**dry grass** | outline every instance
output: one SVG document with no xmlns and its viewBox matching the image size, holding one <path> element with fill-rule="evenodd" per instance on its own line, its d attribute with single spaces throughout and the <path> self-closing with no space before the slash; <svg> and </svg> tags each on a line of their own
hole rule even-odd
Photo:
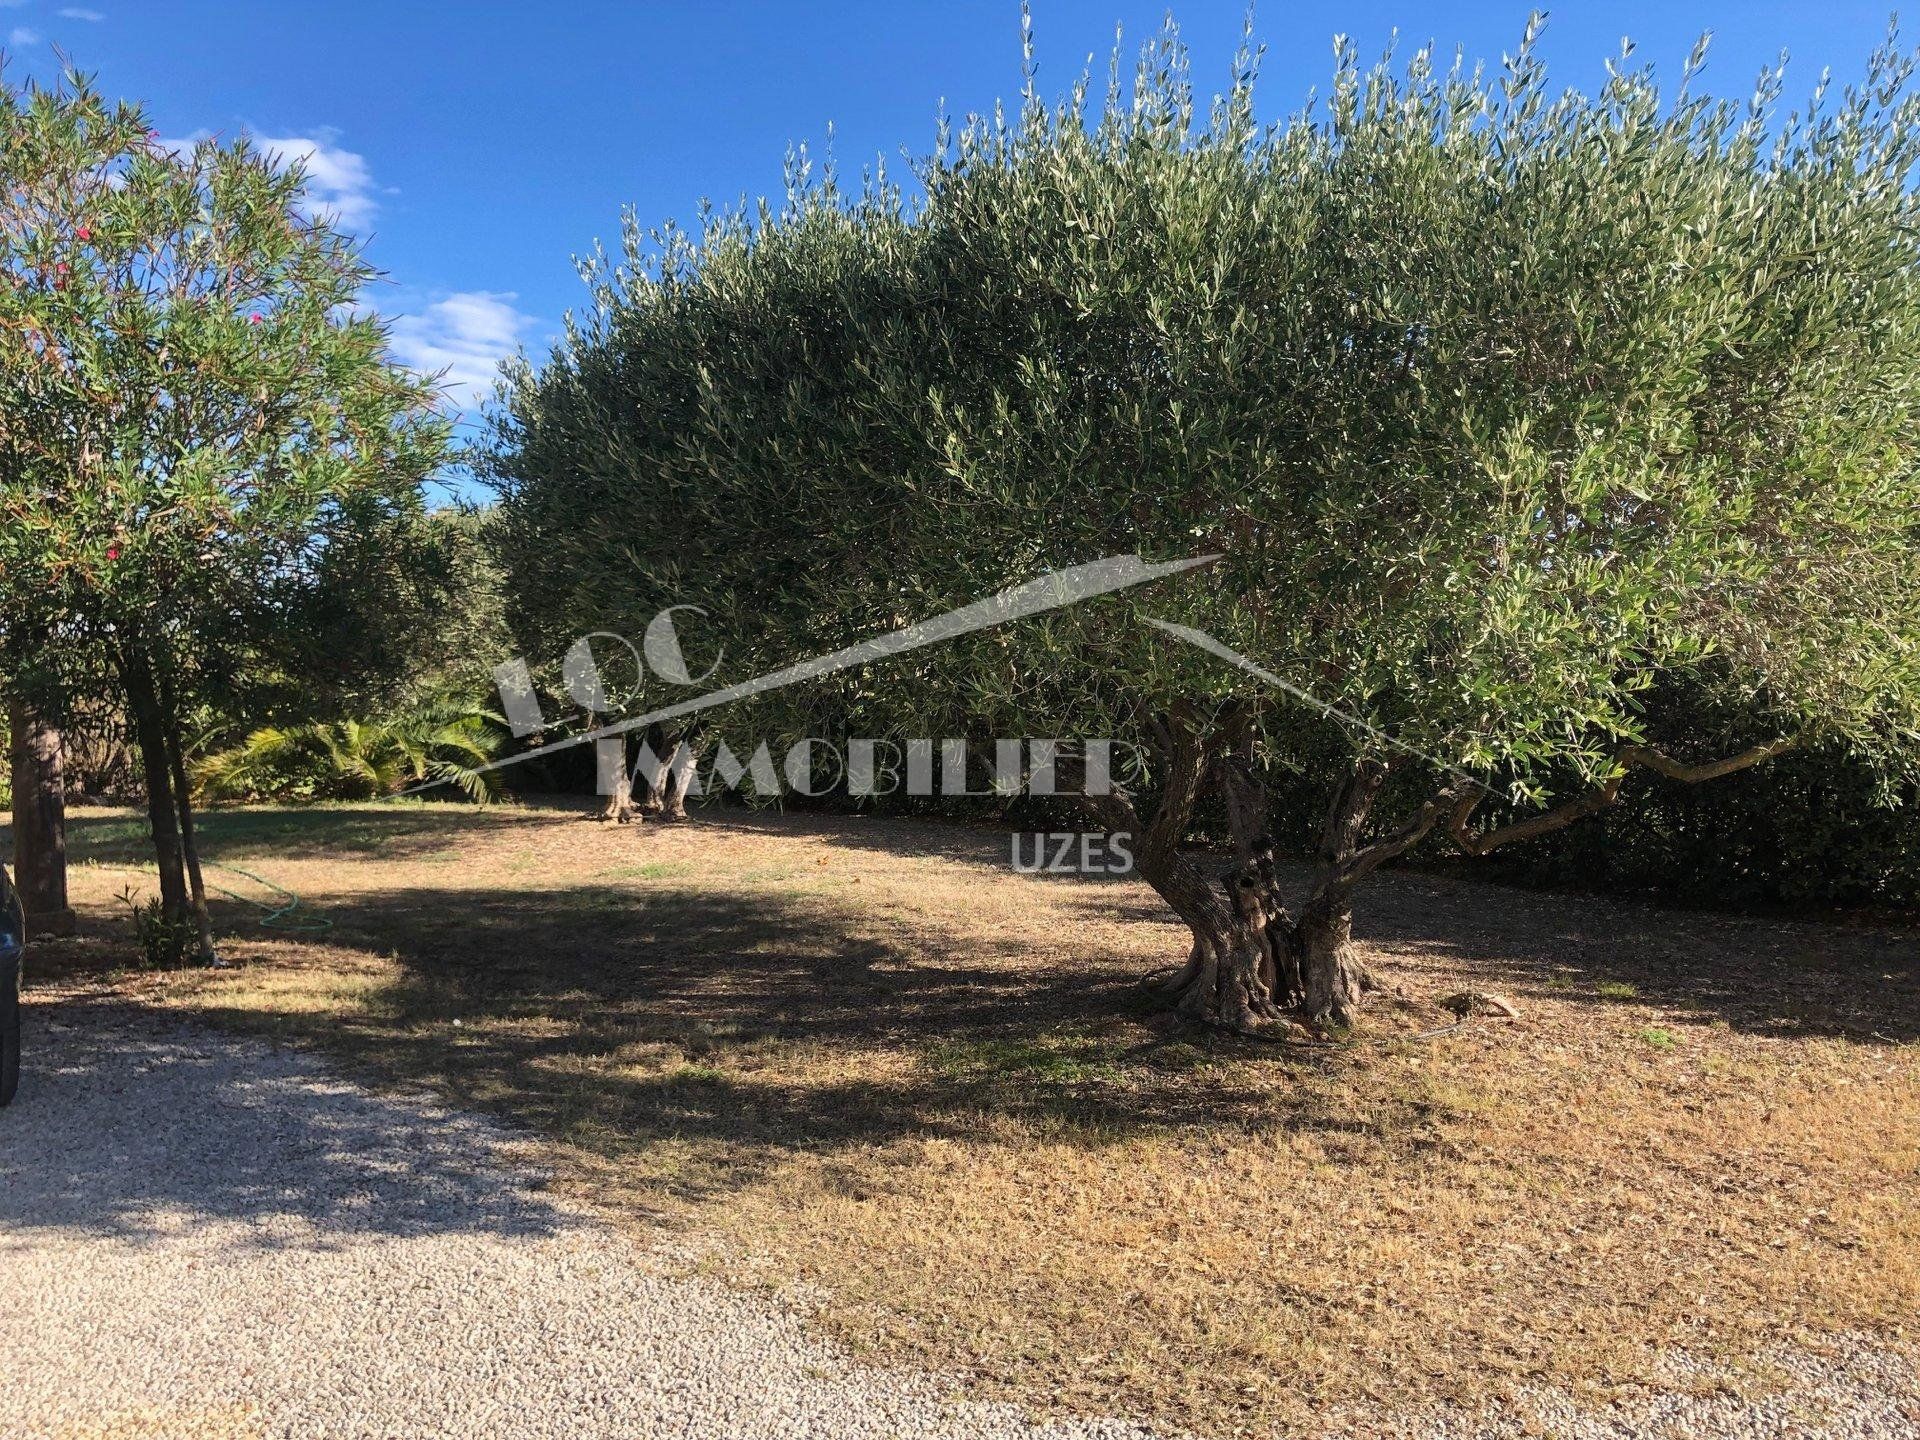
<svg viewBox="0 0 1920 1440">
<path fill-rule="evenodd" d="M 1920 1300 L 1920 976 L 1912 934 L 1676 914 L 1403 874 L 1386 877 L 1363 899 L 1360 936 L 1401 984 L 1354 1049 L 1250 1048 L 1174 1031 L 1138 1007 L 1134 978 L 1182 950 L 1181 935 L 1139 885 L 1010 875 L 1004 835 L 911 823 L 713 815 L 686 827 L 603 828 L 571 811 L 404 808 L 214 816 L 212 853 L 298 891 L 332 930 L 268 939 L 236 904 L 221 908 L 240 972 L 114 976 L 121 993 L 329 1048 L 376 1078 L 435 1084 L 552 1137 L 572 1181 L 614 1212 L 714 1240 L 704 1263 L 740 1283 L 805 1286 L 832 1332 L 874 1355 L 972 1371 L 987 1386 L 1042 1405 L 1147 1415 L 1224 1432 L 1302 1421 L 1343 1403 L 1385 1407 L 1496 1397 L 1527 1381 L 1628 1386 L 1674 1343 L 1737 1358 L 1784 1334 L 1861 1330 L 1905 1340 Z M 112 895 L 133 876 L 82 867 L 75 882 L 87 938 L 43 953 L 72 985 L 129 953 Z M 1432 1001 L 1464 987 L 1501 990 L 1523 1011 L 1416 1044 L 1404 1036 L 1450 1019 Z M 132 822 L 86 817 L 74 827 L 80 856 L 138 857 Z"/>
</svg>

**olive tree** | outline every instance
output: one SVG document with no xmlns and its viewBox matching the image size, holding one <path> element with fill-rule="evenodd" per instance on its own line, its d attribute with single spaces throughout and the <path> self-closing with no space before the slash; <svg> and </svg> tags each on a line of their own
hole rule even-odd
<svg viewBox="0 0 1920 1440">
<path fill-rule="evenodd" d="M 178 928 L 196 922 L 201 953 L 211 953 L 183 760 L 183 717 L 267 636 L 288 634 L 294 599 L 341 533 L 415 514 L 422 481 L 446 456 L 447 432 L 427 381 L 387 361 L 384 324 L 359 303 L 373 273 L 354 243 L 306 205 L 304 175 L 241 140 L 165 146 L 136 105 L 108 103 L 87 77 L 70 72 L 54 85 L 0 86 L 0 588 L 0 668 L 12 678 L 60 670 L 65 649 L 100 657 L 124 701 L 143 762 L 164 919 Z"/>
<path fill-rule="evenodd" d="M 508 586 L 547 633 L 638 625 L 663 603 L 699 603 L 733 679 L 949 608 L 1032 574 L 1112 554 L 1215 559 L 1181 576 L 759 701 L 758 723 L 907 735 L 1114 735 L 1139 739 L 1156 759 L 1146 784 L 1089 802 L 1104 824 L 1133 832 L 1140 872 L 1194 933 L 1168 997 L 1199 1017 L 1253 1030 L 1293 1010 L 1322 1025 L 1351 1023 L 1371 980 L 1349 941 L 1354 893 L 1367 874 L 1424 840 L 1481 854 L 1618 803 L 1638 784 L 1710 781 L 1816 735 L 1893 766 L 1912 757 L 1920 706 L 1915 444 L 1920 438 L 1920 236 L 1911 172 L 1920 149 L 1911 61 L 1888 44 L 1859 85 L 1788 111 L 1776 71 L 1739 104 L 1695 93 L 1703 50 L 1669 91 L 1624 52 L 1597 93 L 1553 92 L 1533 44 L 1539 24 L 1498 72 L 1416 55 L 1364 69 L 1344 41 L 1327 100 L 1270 127 L 1256 122 L 1250 52 L 1224 95 L 1200 111 L 1172 34 L 1147 50 L 1131 83 L 1044 104 L 1032 79 L 1018 114 L 971 120 L 919 165 L 916 199 L 877 176 L 853 193 L 796 169 L 784 204 L 647 236 L 630 223 L 622 258 L 588 262 L 594 302 L 549 360 L 511 386 L 495 458 Z M 1315 880 L 1283 905 L 1265 863 L 1265 765 L 1304 750 L 1332 758 Z M 1645 699 L 1667 682 L 1705 686 L 1744 716 L 1753 739 L 1730 754 L 1651 746 Z M 1220 802 L 1240 855 L 1224 889 L 1182 848 L 1199 808 Z"/>
</svg>

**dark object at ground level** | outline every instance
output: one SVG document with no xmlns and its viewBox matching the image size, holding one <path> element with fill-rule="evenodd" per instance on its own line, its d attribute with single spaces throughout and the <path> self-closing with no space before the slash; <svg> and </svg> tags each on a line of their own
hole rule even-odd
<svg viewBox="0 0 1920 1440">
<path fill-rule="evenodd" d="M 10 878 L 4 866 L 0 866 L 0 1108 L 10 1103 L 17 1088 L 20 1053 L 20 974 L 25 936 L 24 916 Z"/>
</svg>

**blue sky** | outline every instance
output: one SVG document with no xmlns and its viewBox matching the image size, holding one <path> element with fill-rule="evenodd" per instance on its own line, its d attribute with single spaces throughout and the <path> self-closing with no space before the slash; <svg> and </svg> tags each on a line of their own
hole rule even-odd
<svg viewBox="0 0 1920 1440">
<path fill-rule="evenodd" d="M 821 143 L 831 122 L 842 170 L 929 146 L 941 102 L 958 116 L 1019 92 L 1019 0 L 857 3 L 421 3 L 336 0 L 321 5 L 243 0 L 0 0 L 0 34 L 13 78 L 46 70 L 57 45 L 115 94 L 145 100 L 165 136 L 247 130 L 309 160 L 323 196 L 369 243 L 371 259 L 392 277 L 373 300 L 395 319 L 395 353 L 428 369 L 450 368 L 455 399 L 470 404 L 500 355 L 523 343 L 540 350 L 582 292 L 569 257 L 616 233 L 621 206 L 632 203 L 647 224 L 691 215 L 703 195 L 724 203 L 777 189 L 788 142 Z M 1789 95 L 1810 89 L 1822 65 L 1856 75 L 1887 24 L 1885 3 L 1671 0 L 1553 7 L 1545 47 L 1556 82 L 1592 88 L 1624 33 L 1670 74 L 1703 30 L 1715 32 L 1709 87 L 1744 96 L 1756 71 L 1785 47 L 1794 56 Z M 1291 109 L 1330 72 L 1330 37 L 1345 30 L 1371 55 L 1398 29 L 1406 46 L 1429 39 L 1495 61 L 1518 40 L 1529 6 L 1497 0 L 1423 4 L 1268 0 L 1256 17 L 1266 47 L 1261 108 L 1276 116 Z M 1161 0 L 1034 0 L 1041 87 L 1051 95 L 1069 87 L 1092 52 L 1101 73 L 1118 22 L 1129 47 L 1156 31 L 1167 6 Z M 1244 11 L 1242 0 L 1179 0 L 1173 7 L 1207 88 L 1226 77 Z"/>
</svg>

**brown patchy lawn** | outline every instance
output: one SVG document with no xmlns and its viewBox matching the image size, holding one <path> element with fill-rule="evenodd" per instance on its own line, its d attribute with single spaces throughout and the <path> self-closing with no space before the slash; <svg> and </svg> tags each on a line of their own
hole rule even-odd
<svg viewBox="0 0 1920 1440">
<path fill-rule="evenodd" d="M 687 826 L 601 827 L 575 809 L 412 807 L 233 812 L 211 817 L 209 854 L 294 889 L 331 930 L 276 937 L 230 900 L 217 913 L 238 972 L 106 973 L 131 955 L 118 889 L 139 877 L 83 865 L 74 873 L 84 937 L 36 955 L 40 1004 L 99 988 L 327 1049 L 377 1080 L 429 1084 L 551 1136 L 567 1182 L 636 1225 L 669 1227 L 707 1267 L 745 1285 L 805 1286 L 826 1329 L 873 1356 L 972 1372 L 985 1387 L 1044 1406 L 1151 1416 L 1223 1433 L 1325 1417 L 1336 1401 L 1383 1407 L 1507 1397 L 1533 1381 L 1605 1388 L 1643 1380 L 1658 1348 L 1681 1345 L 1737 1360 L 1782 1335 L 1866 1331 L 1905 1345 L 1920 1307 L 1920 947 L 1913 933 L 1684 914 L 1395 873 L 1364 894 L 1359 935 L 1401 986 L 1348 1050 L 1250 1046 L 1183 1033 L 1139 1009 L 1135 978 L 1183 953 L 1182 934 L 1141 885 L 1011 875 L 1004 834 L 922 823 L 711 812 Z M 73 827 L 79 859 L 139 860 L 139 828 L 129 815 L 82 812 Z M 1523 1012 L 1418 1042 L 1404 1038 L 1452 1020 L 1434 1001 L 1466 987 L 1505 993 Z"/>
</svg>

